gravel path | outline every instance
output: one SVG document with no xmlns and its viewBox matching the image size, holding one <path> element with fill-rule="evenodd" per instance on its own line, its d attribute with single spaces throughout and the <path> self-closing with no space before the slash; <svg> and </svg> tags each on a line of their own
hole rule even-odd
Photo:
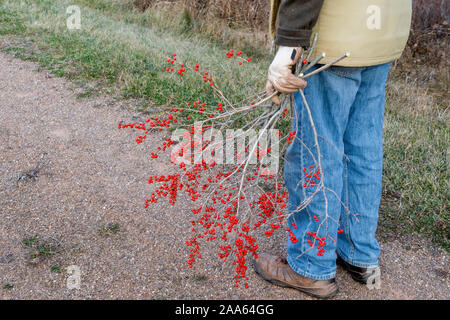
<svg viewBox="0 0 450 320">
<path fill-rule="evenodd" d="M 180 202 L 173 208 L 162 201 L 144 211 L 143 201 L 150 190 L 146 182 L 149 175 L 165 172 L 169 169 L 164 163 L 150 163 L 144 152 L 160 133 L 140 146 L 134 143 L 132 131 L 116 129 L 118 121 L 132 121 L 141 115 L 129 111 L 124 101 L 116 102 L 109 97 L 78 99 L 76 87 L 69 82 L 42 72 L 36 72 L 36 64 L 20 61 L 0 52 L 0 299 L 256 299 L 312 299 L 292 289 L 282 289 L 263 281 L 250 269 L 249 289 L 233 287 L 233 266 L 221 263 L 213 246 L 204 248 L 204 257 L 192 270 L 186 267 L 188 252 L 185 241 L 189 236 L 189 204 Z M 448 255 L 442 250 L 431 245 L 428 241 L 410 235 L 409 239 L 382 240 L 381 270 L 383 283 L 380 290 L 370 290 L 354 281 L 340 268 L 337 273 L 340 292 L 336 299 L 450 299 Z M 81 289 L 68 289 L 66 283 L 68 276 L 64 271 L 69 265 L 78 265 L 81 271 Z M 283 254 L 285 239 L 281 236 L 261 240 L 260 245 L 266 252 Z M 45 249 L 53 251 L 53 255 L 46 255 Z M 22 242 L 31 238 L 27 246 Z"/>
</svg>

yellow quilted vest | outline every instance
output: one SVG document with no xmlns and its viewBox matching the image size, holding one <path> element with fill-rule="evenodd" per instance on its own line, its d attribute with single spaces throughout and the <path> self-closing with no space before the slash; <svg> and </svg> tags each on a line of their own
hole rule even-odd
<svg viewBox="0 0 450 320">
<path fill-rule="evenodd" d="M 313 34 L 319 34 L 315 55 L 325 52 L 326 56 L 320 63 L 327 63 L 347 52 L 351 55 L 337 64 L 343 66 L 368 66 L 386 63 L 399 58 L 404 50 L 409 34 L 411 21 L 412 5 L 412 0 L 325 0 L 317 22 L 313 29 Z M 274 13 L 271 13 L 271 33 L 274 29 Z M 278 8 L 277 5 L 272 4 L 271 9 Z M 271 1 L 279 4 L 277 0 Z"/>
</svg>

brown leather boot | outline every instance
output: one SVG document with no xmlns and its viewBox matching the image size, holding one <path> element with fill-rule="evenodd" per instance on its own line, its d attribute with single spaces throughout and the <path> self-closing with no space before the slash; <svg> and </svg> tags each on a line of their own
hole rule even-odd
<svg viewBox="0 0 450 320">
<path fill-rule="evenodd" d="M 334 278 L 326 280 L 316 280 L 301 276 L 294 271 L 292 269 L 284 258 L 262 253 L 257 259 L 253 261 L 253 265 L 256 272 L 264 279 L 272 283 L 280 286 L 293 288 L 313 296 L 321 298 L 330 298 L 338 293 L 338 288 Z"/>
</svg>

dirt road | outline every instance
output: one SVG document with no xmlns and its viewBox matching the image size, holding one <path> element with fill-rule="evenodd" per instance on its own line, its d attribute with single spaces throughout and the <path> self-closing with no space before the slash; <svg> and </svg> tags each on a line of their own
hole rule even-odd
<svg viewBox="0 0 450 320">
<path fill-rule="evenodd" d="M 168 171 L 164 162 L 150 162 L 145 152 L 156 139 L 159 133 L 146 140 L 147 144 L 136 145 L 132 131 L 117 130 L 118 121 L 132 121 L 142 116 L 127 107 L 127 101 L 114 101 L 111 97 L 77 98 L 77 89 L 73 84 L 44 72 L 36 72 L 36 64 L 21 61 L 0 53 L 0 299 L 7 299 L 279 299 L 312 299 L 292 289 L 277 288 L 261 279 L 251 270 L 248 289 L 233 287 L 233 266 L 221 263 L 214 246 L 204 248 L 204 258 L 192 269 L 187 268 L 186 261 L 189 252 L 185 244 L 190 232 L 189 203 L 180 202 L 174 207 L 162 202 L 144 211 L 143 202 L 150 189 L 146 182 L 148 176 Z M 381 266 L 383 283 L 380 290 L 369 290 L 364 286 L 353 281 L 342 269 L 338 269 L 337 278 L 340 289 L 337 299 L 450 299 L 448 254 L 424 240 L 412 235 L 407 239 L 398 239 L 382 242 Z M 80 267 L 81 284 L 79 289 L 68 289 L 65 268 L 72 265 Z M 283 254 L 284 235 L 264 240 L 260 245 L 266 252 Z"/>
</svg>

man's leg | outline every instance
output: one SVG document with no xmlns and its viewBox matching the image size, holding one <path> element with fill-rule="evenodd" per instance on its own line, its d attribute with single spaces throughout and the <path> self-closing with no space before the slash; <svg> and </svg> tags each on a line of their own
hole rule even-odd
<svg viewBox="0 0 450 320">
<path fill-rule="evenodd" d="M 383 153 L 382 138 L 385 97 L 385 86 L 390 63 L 383 65 L 368 67 L 361 72 L 361 83 L 354 102 L 350 109 L 347 127 L 344 136 L 344 150 L 349 160 L 343 175 L 345 184 L 342 196 L 352 214 L 347 213 L 342 207 L 341 218 L 341 228 L 345 231 L 338 236 L 338 253 L 341 258 L 351 265 L 364 268 L 369 268 L 377 266 L 380 249 L 375 236 L 377 226 L 379 205 L 381 197 L 382 167 Z"/>
<path fill-rule="evenodd" d="M 318 160 L 313 132 L 308 113 L 299 94 L 295 94 L 296 110 L 297 137 L 302 140 L 306 147 L 296 139 L 289 148 L 285 157 L 285 182 L 289 192 L 289 210 L 292 214 L 288 222 L 288 226 L 292 231 L 298 241 L 288 240 L 287 251 L 287 260 L 292 269 L 302 276 L 317 280 L 334 278 L 336 267 L 336 243 L 332 240 L 337 238 L 338 225 L 342 206 L 337 195 L 341 195 L 343 187 L 342 175 L 343 171 L 344 144 L 343 139 L 347 124 L 350 109 L 354 103 L 360 84 L 361 72 L 364 68 L 333 67 L 310 78 L 307 87 L 304 92 L 309 105 L 317 132 L 321 155 L 322 168 L 324 172 L 319 174 L 320 180 L 313 176 L 318 169 L 312 155 Z M 314 194 L 320 181 L 324 182 L 325 187 L 333 191 L 326 191 L 326 200 L 323 191 L 319 191 L 305 209 L 295 212 L 299 205 L 306 199 Z M 310 233 L 315 232 L 322 242 L 316 241 Z M 306 176 L 307 172 L 311 172 L 311 177 Z"/>
</svg>

